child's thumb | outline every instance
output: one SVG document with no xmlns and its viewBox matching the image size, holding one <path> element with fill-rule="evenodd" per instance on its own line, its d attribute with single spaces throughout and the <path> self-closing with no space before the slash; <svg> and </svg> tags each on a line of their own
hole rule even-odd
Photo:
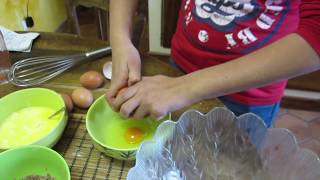
<svg viewBox="0 0 320 180">
<path fill-rule="evenodd" d="M 128 86 L 130 86 L 140 81 L 141 79 L 141 75 L 140 68 L 134 68 L 136 69 L 131 69 L 129 72 Z"/>
</svg>

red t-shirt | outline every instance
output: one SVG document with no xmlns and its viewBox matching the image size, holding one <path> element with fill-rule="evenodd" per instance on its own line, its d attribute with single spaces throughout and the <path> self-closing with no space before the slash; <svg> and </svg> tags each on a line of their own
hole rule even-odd
<svg viewBox="0 0 320 180">
<path fill-rule="evenodd" d="M 313 0 L 299 2 L 301 0 L 183 0 L 179 16 L 176 32 L 172 40 L 171 54 L 176 63 L 183 69 L 188 72 L 192 72 L 204 68 L 220 64 L 235 59 L 265 46 L 283 37 L 288 34 L 296 32 L 305 38 L 315 49 L 318 53 L 320 52 L 319 37 L 314 36 L 320 36 L 319 30 L 320 22 L 319 15 L 320 1 Z M 265 105 L 274 103 L 280 100 L 286 85 L 286 80 L 258 88 L 254 88 L 227 96 L 238 102 L 254 105 Z M 246 67 L 239 67 L 245 71 Z"/>
</svg>

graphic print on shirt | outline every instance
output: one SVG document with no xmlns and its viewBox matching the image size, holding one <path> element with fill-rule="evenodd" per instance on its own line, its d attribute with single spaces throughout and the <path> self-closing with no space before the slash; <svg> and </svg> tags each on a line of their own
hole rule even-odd
<svg viewBox="0 0 320 180">
<path fill-rule="evenodd" d="M 210 51 L 221 52 L 228 52 L 247 53 L 265 45 L 278 31 L 288 11 L 290 3 L 289 0 L 185 0 L 183 5 L 184 15 L 184 30 L 191 41 L 201 47 Z"/>
<path fill-rule="evenodd" d="M 224 31 L 230 31 L 235 24 L 239 21 L 254 17 L 258 10 L 258 6 L 254 4 L 253 0 L 232 1 L 228 0 L 229 1 L 221 0 L 195 0 L 195 8 L 193 8 L 193 14 L 197 15 L 195 16 L 199 21 L 203 21 L 208 23 L 215 27 L 217 30 Z"/>
</svg>

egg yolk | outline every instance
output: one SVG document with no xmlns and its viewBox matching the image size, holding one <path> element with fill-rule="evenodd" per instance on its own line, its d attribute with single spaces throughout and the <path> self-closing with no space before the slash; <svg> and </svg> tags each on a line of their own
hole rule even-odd
<svg viewBox="0 0 320 180">
<path fill-rule="evenodd" d="M 130 144 L 135 144 L 141 142 L 143 138 L 143 131 L 139 128 L 134 127 L 132 128 L 128 128 L 125 132 L 125 137 L 126 141 Z"/>
</svg>

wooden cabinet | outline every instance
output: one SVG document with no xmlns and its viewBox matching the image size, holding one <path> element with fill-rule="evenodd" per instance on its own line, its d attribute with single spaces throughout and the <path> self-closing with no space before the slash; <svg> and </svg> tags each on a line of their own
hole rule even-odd
<svg viewBox="0 0 320 180">
<path fill-rule="evenodd" d="M 180 8 L 181 2 L 181 0 L 163 0 L 163 13 L 161 33 L 161 43 L 163 47 L 170 48 L 171 43 L 171 39 L 174 33 L 175 33 L 177 20 L 178 18 L 178 13 Z"/>
</svg>

